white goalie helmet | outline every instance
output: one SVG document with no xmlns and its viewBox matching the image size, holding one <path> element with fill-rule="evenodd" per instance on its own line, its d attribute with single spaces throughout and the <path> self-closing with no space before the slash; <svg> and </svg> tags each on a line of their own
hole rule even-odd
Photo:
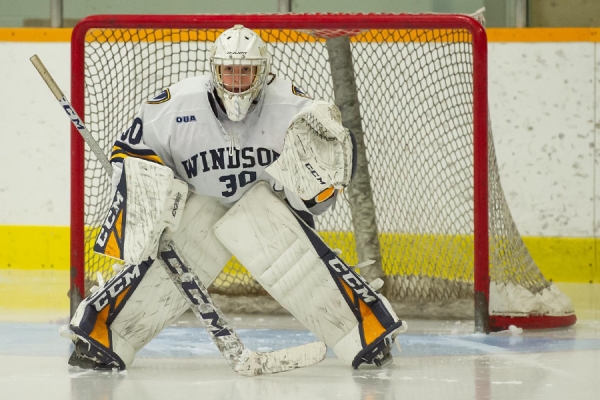
<svg viewBox="0 0 600 400">
<path fill-rule="evenodd" d="M 229 119 L 233 121 L 240 121 L 249 114 L 261 99 L 263 89 L 266 83 L 270 70 L 271 57 L 264 42 L 255 32 L 240 25 L 235 25 L 234 27 L 223 32 L 217 39 L 212 47 L 210 60 L 212 83 L 223 103 Z"/>
</svg>

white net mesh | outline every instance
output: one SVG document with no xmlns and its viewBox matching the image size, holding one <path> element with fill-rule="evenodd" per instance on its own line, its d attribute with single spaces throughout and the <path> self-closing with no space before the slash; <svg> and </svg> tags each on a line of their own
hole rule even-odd
<svg viewBox="0 0 600 400">
<path fill-rule="evenodd" d="M 462 30 L 411 30 L 326 31 L 328 38 L 351 33 L 352 54 L 378 229 L 383 270 L 389 278 L 386 294 L 403 315 L 436 315 L 466 317 L 473 316 L 474 243 L 473 238 L 473 49 L 470 32 Z M 109 155 L 114 139 L 128 127 L 140 104 L 181 79 L 209 72 L 209 47 L 221 30 L 163 29 L 96 29 L 88 31 L 85 48 L 85 121 L 102 148 Z M 515 285 L 535 295 L 550 287 L 529 255 L 514 224 L 502 191 L 490 132 L 489 159 L 490 279 L 505 285 Z M 334 101 L 326 44 L 321 31 L 257 30 L 273 55 L 272 73 L 293 82 L 313 97 Z M 86 151 L 85 184 L 86 282 L 92 282 L 99 271 L 107 278 L 112 274 L 112 261 L 93 254 L 92 244 L 109 204 L 109 180 L 93 155 Z M 350 264 L 358 263 L 348 201 L 341 200 L 334 211 L 316 219 L 317 228 L 331 247 L 341 249 L 343 258 Z M 240 311 L 249 309 L 250 298 L 260 296 L 258 304 L 266 304 L 266 293 L 239 264 L 232 260 L 210 288 L 212 292 L 233 299 Z"/>
</svg>

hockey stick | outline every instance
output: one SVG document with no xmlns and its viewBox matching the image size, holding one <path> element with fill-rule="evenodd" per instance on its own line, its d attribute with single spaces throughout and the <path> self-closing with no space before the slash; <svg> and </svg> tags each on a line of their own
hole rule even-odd
<svg viewBox="0 0 600 400">
<path fill-rule="evenodd" d="M 252 351 L 245 346 L 237 334 L 231 327 L 220 310 L 214 303 L 206 288 L 192 270 L 188 268 L 185 260 L 173 241 L 167 228 L 160 238 L 159 256 L 165 265 L 165 270 L 186 300 L 194 313 L 203 323 L 209 335 L 233 370 L 241 375 L 250 376 L 283 372 L 315 364 L 323 360 L 326 354 L 326 345 L 322 342 L 314 342 L 303 345 L 270 352 L 264 352 Z M 33 55 L 30 59 L 79 132 L 103 166 L 107 174 L 111 177 L 113 169 L 108 159 L 90 133 L 37 55 Z"/>
</svg>

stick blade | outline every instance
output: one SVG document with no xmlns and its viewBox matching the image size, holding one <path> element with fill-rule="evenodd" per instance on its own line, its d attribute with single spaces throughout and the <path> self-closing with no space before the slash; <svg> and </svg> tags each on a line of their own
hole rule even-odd
<svg viewBox="0 0 600 400">
<path fill-rule="evenodd" d="M 243 363 L 237 365 L 235 369 L 238 374 L 245 376 L 253 376 L 283 372 L 316 364 L 323 360 L 326 355 L 326 345 L 322 342 L 313 342 L 303 345 L 279 350 L 270 352 L 252 352 L 249 358 Z"/>
</svg>

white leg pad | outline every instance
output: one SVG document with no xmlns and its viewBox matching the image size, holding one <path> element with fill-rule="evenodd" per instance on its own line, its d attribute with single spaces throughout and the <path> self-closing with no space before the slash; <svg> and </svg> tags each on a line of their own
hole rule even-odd
<svg viewBox="0 0 600 400">
<path fill-rule="evenodd" d="M 239 200 L 215 226 L 215 234 L 228 249 L 236 256 L 268 293 L 318 337 L 331 347 L 339 358 L 350 365 L 358 353 L 364 348 L 362 327 L 359 323 L 356 310 L 351 309 L 334 278 L 310 240 L 303 227 L 283 201 L 276 196 L 266 184 L 258 183 Z M 376 301 L 378 296 L 370 288 L 371 300 Z M 352 276 L 349 284 L 356 283 L 356 287 L 362 287 L 362 283 L 354 282 Z M 399 320 L 394 313 L 395 321 Z"/>
<path fill-rule="evenodd" d="M 83 332 L 107 347 L 119 356 L 126 365 L 130 365 L 137 351 L 145 345 L 165 327 L 172 323 L 188 308 L 187 303 L 164 270 L 164 264 L 160 258 L 153 262 L 150 267 L 129 265 L 109 281 L 97 292 L 84 300 L 80 305 L 71 323 L 72 326 L 80 327 Z M 215 237 L 212 228 L 215 222 L 225 214 L 226 210 L 218 201 L 208 197 L 192 194 L 187 200 L 179 229 L 172 236 L 183 256 L 206 287 L 211 284 L 231 257 L 231 253 Z M 106 337 L 102 336 L 107 325 Z M 132 292 L 123 294 L 127 290 Z M 98 336 L 104 340 L 97 340 Z"/>
<path fill-rule="evenodd" d="M 173 172 L 170 168 L 140 158 L 128 157 L 123 162 L 124 169 L 106 218 L 102 226 L 94 247 L 95 252 L 119 259 L 131 264 L 140 264 L 149 258 L 156 259 L 160 237 L 165 228 L 176 230 L 179 225 L 183 207 L 188 191 L 187 183 L 174 178 Z"/>
</svg>

